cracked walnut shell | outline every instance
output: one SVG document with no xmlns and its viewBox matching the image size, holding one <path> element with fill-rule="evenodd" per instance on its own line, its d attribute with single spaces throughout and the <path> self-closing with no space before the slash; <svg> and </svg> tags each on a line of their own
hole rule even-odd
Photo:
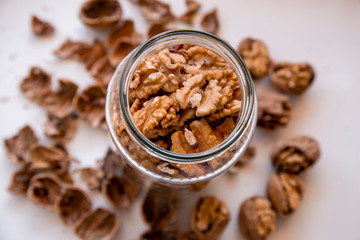
<svg viewBox="0 0 360 240">
<path fill-rule="evenodd" d="M 293 213 L 299 206 L 302 200 L 303 196 L 303 188 L 300 179 L 295 175 L 284 173 L 273 173 L 270 177 L 267 184 L 267 195 L 274 209 L 278 214 L 283 216 L 287 216 Z"/>
<path fill-rule="evenodd" d="M 272 92 L 259 92 L 257 98 L 258 96 L 258 118 L 257 122 L 258 126 L 268 129 L 273 129 L 278 127 L 287 125 L 290 119 L 290 114 L 291 106 L 289 102 L 289 97 L 285 95 Z"/>
<path fill-rule="evenodd" d="M 58 57 L 64 59 L 72 59 L 78 61 L 86 61 L 90 55 L 92 50 L 92 46 L 90 44 L 83 42 L 77 41 L 73 41 L 69 39 L 67 39 L 58 49 L 54 50 L 54 54 Z"/>
<path fill-rule="evenodd" d="M 114 46 L 116 42 L 120 41 L 119 40 L 130 39 L 136 42 L 141 42 L 143 36 L 137 32 L 136 32 L 134 24 L 135 23 L 131 20 L 125 20 L 125 22 L 119 27 L 118 27 L 112 31 L 109 35 L 107 40 L 107 44 L 110 46 Z"/>
<path fill-rule="evenodd" d="M 108 28 L 117 24 L 122 16 L 122 9 L 119 1 L 115 0 L 87 0 L 81 7 L 79 16 L 82 22 L 88 26 L 94 28 L 101 29 Z"/>
<path fill-rule="evenodd" d="M 180 20 L 188 24 L 192 24 L 195 16 L 196 14 L 199 10 L 201 6 L 201 4 L 194 0 L 186 0 L 186 4 L 187 8 L 186 12 L 180 17 Z"/>
<path fill-rule="evenodd" d="M 55 209 L 57 214 L 63 223 L 70 226 L 74 225 L 77 221 L 91 211 L 91 205 L 92 205 L 90 197 L 84 192 L 80 189 L 75 187 L 68 187 L 62 191 L 60 196 L 55 203 Z"/>
<path fill-rule="evenodd" d="M 96 239 L 107 240 L 112 240 L 118 231 L 119 229 L 120 223 L 119 219 L 117 215 L 105 209 L 101 208 L 97 208 L 96 210 L 92 211 L 82 218 L 75 224 L 74 231 L 79 238 L 83 240 L 92 240 Z"/>
<path fill-rule="evenodd" d="M 270 59 L 268 50 L 265 44 L 261 41 L 257 39 L 249 38 L 245 38 L 247 39 L 242 40 L 238 48 L 238 52 L 245 62 L 247 66 L 252 77 L 256 79 L 260 78 L 268 74 L 270 70 L 271 61 Z"/>
<path fill-rule="evenodd" d="M 30 164 L 26 164 L 28 165 L 25 165 L 19 170 L 14 173 L 12 177 L 11 182 L 8 188 L 9 191 L 14 194 L 25 195 L 26 195 L 30 182 L 31 178 L 36 174 L 34 170 L 30 168 Z"/>
<path fill-rule="evenodd" d="M 227 225 L 230 219 L 230 213 L 225 203 L 221 201 L 214 197 L 202 197 L 196 203 L 192 213 L 191 224 L 192 229 L 196 235 L 203 239 L 217 239 L 221 234 Z"/>
<path fill-rule="evenodd" d="M 46 136 L 59 142 L 71 140 L 74 135 L 76 129 L 77 123 L 77 115 L 73 113 L 68 116 L 64 118 L 59 118 L 53 114 L 52 113 L 48 113 L 46 122 L 44 125 L 44 132 Z"/>
<path fill-rule="evenodd" d="M 16 135 L 10 138 L 6 139 L 5 138 L 4 144 L 5 150 L 9 159 L 16 164 L 20 165 L 24 165 L 26 164 L 28 160 L 27 160 L 30 148 L 36 145 L 38 141 L 36 134 L 30 126 L 27 125 L 21 129 Z"/>
<path fill-rule="evenodd" d="M 302 93 L 310 86 L 314 79 L 315 73 L 311 65 L 307 63 L 295 63 L 281 62 L 283 63 L 278 63 L 273 66 L 271 70 L 270 76 L 272 84 L 278 89 L 284 92 L 284 93 L 293 94 L 297 95 Z"/>
<path fill-rule="evenodd" d="M 205 31 L 216 35 L 218 31 L 219 27 L 219 23 L 217 13 L 217 9 L 215 8 L 204 16 L 201 22 L 201 25 L 202 27 Z"/>
<path fill-rule="evenodd" d="M 276 215 L 272 208 L 269 200 L 263 197 L 258 196 L 254 196 L 245 200 L 242 204 L 240 209 L 238 221 L 241 232 L 244 237 L 249 240 L 265 240 L 275 229 L 275 223 Z"/>
<path fill-rule="evenodd" d="M 51 75 L 46 72 L 42 69 L 38 67 L 32 67 L 28 76 L 22 81 L 20 85 L 20 89 L 28 99 L 34 100 L 40 96 L 46 94 L 50 91 L 51 83 Z"/>
<path fill-rule="evenodd" d="M 48 210 L 53 211 L 55 208 L 55 203 L 60 196 L 62 189 L 61 183 L 58 177 L 51 173 L 40 173 L 32 177 L 29 186 L 27 193 L 29 199 L 38 205 Z"/>
<path fill-rule="evenodd" d="M 89 71 L 92 76 L 93 77 L 94 77 L 97 82 L 102 85 L 107 86 L 111 79 L 114 73 L 115 69 L 110 64 L 108 56 L 104 56 L 100 58 L 91 66 L 91 67 Z"/>
<path fill-rule="evenodd" d="M 171 11 L 169 4 L 156 0 L 140 0 L 137 2 L 140 7 L 142 13 L 149 23 L 154 24 L 162 24 L 167 23 L 175 18 Z"/>
<path fill-rule="evenodd" d="M 320 149 L 319 145 L 316 140 L 311 137 L 307 136 L 298 136 L 293 138 L 277 143 L 273 151 L 271 156 L 272 162 L 275 168 L 280 172 L 286 172 L 296 174 L 298 174 L 304 171 L 315 163 L 318 159 L 320 155 Z"/>
<path fill-rule="evenodd" d="M 49 22 L 41 20 L 37 16 L 33 15 L 32 18 L 32 30 L 35 35 L 42 36 L 52 34 L 54 31 L 54 27 Z"/>
</svg>

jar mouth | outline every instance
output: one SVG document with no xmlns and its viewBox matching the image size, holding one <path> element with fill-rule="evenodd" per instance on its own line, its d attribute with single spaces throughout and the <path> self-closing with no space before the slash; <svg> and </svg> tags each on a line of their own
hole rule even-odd
<svg viewBox="0 0 360 240">
<path fill-rule="evenodd" d="M 119 108 L 123 123 L 132 138 L 148 153 L 155 157 L 168 162 L 186 164 L 199 163 L 212 160 L 226 151 L 236 140 L 240 138 L 251 123 L 253 117 L 256 101 L 254 85 L 249 72 L 245 64 L 235 49 L 223 40 L 216 36 L 205 32 L 194 30 L 172 30 L 160 34 L 150 39 L 132 52 L 129 57 L 120 76 L 118 88 L 119 92 Z M 239 118 L 234 128 L 229 136 L 224 139 L 220 144 L 208 150 L 198 153 L 184 154 L 172 152 L 158 146 L 142 134 L 134 123 L 130 110 L 128 95 L 129 84 L 140 61 L 145 57 L 153 50 L 164 45 L 164 41 L 169 44 L 189 43 L 189 37 L 198 41 L 200 40 L 204 43 L 210 44 L 215 49 L 210 49 L 225 59 L 232 67 L 239 80 L 242 93 L 242 109 L 239 114 Z M 158 45 L 159 40 L 162 40 L 162 45 Z"/>
</svg>

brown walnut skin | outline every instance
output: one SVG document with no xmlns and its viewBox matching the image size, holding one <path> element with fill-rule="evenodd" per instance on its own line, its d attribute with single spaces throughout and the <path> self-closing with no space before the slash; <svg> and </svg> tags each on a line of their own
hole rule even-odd
<svg viewBox="0 0 360 240">
<path fill-rule="evenodd" d="M 196 203 L 192 213 L 191 224 L 192 229 L 197 236 L 203 239 L 217 239 L 221 234 L 227 225 L 230 219 L 230 213 L 226 205 L 221 201 L 214 197 L 202 197 Z"/>
<path fill-rule="evenodd" d="M 289 173 L 298 174 L 304 171 L 315 163 L 318 159 L 320 155 L 320 149 L 319 145 L 316 140 L 308 136 L 299 136 L 277 143 L 272 153 L 271 157 L 273 166 L 276 168 L 278 172 L 285 172 Z"/>
<path fill-rule="evenodd" d="M 106 240 L 112 240 L 118 231 L 120 224 L 119 219 L 117 215 L 103 208 L 99 208 L 91 212 L 90 212 L 82 218 L 75 224 L 74 231 L 79 238 L 83 240 L 93 240 L 97 239 Z"/>
<path fill-rule="evenodd" d="M 280 174 L 273 173 L 270 177 L 268 181 L 267 188 L 267 195 L 273 207 L 278 214 L 282 216 L 288 216 L 292 214 L 299 206 L 302 200 L 303 196 L 303 188 L 300 179 L 295 175 L 284 173 L 278 173 Z"/>
<path fill-rule="evenodd" d="M 264 240 L 274 231 L 275 227 L 275 220 L 276 216 L 274 211 L 272 210 L 270 201 L 263 197 L 258 196 L 254 196 L 245 200 L 242 204 L 240 209 L 238 221 L 241 232 L 245 239 L 252 240 Z"/>
<path fill-rule="evenodd" d="M 103 29 L 108 28 L 117 24 L 122 16 L 122 9 L 120 3 L 116 0 L 89 0 L 84 3 L 81 7 L 80 14 L 80 18 L 83 23 L 90 27 L 98 29 Z"/>
<path fill-rule="evenodd" d="M 92 205 L 90 197 L 84 192 L 82 190 L 75 187 L 70 187 L 65 189 L 55 203 L 55 209 L 57 214 L 63 223 L 70 226 L 74 225 L 80 218 L 84 216 L 91 211 L 91 207 Z"/>
<path fill-rule="evenodd" d="M 310 64 L 306 63 L 295 63 L 281 62 L 283 63 L 278 63 L 273 66 L 270 73 L 270 78 L 272 83 L 274 87 L 285 93 L 296 95 L 301 94 L 306 91 L 313 81 L 315 76 L 315 73 L 313 68 Z"/>
</svg>

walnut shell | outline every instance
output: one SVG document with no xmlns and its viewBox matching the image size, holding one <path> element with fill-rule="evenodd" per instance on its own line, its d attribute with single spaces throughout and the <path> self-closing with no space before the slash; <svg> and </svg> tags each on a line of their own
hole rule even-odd
<svg viewBox="0 0 360 240">
<path fill-rule="evenodd" d="M 234 165 L 234 166 L 229 169 L 228 173 L 230 174 L 234 174 L 238 173 L 243 166 L 247 164 L 255 157 L 256 153 L 256 149 L 254 145 L 249 145 L 247 149 L 246 149 L 244 153 Z"/>
<path fill-rule="evenodd" d="M 146 195 L 144 200 L 142 204 L 142 214 L 144 221 L 150 225 L 152 229 L 161 229 L 172 224 L 176 221 L 178 213 L 179 207 L 179 197 L 176 191 L 169 189 L 165 192 L 164 191 L 160 192 L 154 188 L 150 188 Z"/>
<path fill-rule="evenodd" d="M 30 148 L 36 145 L 38 140 L 36 135 L 32 128 L 28 125 L 27 125 L 21 129 L 16 135 L 10 138 L 4 140 L 4 147 L 8 157 L 11 161 L 18 165 L 24 165 L 26 164 Z"/>
<path fill-rule="evenodd" d="M 115 44 L 113 48 L 110 51 L 108 57 L 110 63 L 112 67 L 116 68 L 127 55 L 137 47 L 138 47 L 139 44 L 140 43 L 131 39 L 119 39 Z"/>
<path fill-rule="evenodd" d="M 79 238 L 83 240 L 95 240 L 93 239 L 109 240 L 113 239 L 118 231 L 120 223 L 118 217 L 113 213 L 103 208 L 99 208 L 93 211 L 92 211 L 86 215 L 75 224 L 74 231 Z"/>
<path fill-rule="evenodd" d="M 117 24 L 122 16 L 122 9 L 120 3 L 116 0 L 89 0 L 84 3 L 81 7 L 80 14 L 80 18 L 82 22 L 90 27 L 100 29 L 108 28 Z"/>
<path fill-rule="evenodd" d="M 27 193 L 29 199 L 38 205 L 50 211 L 55 210 L 55 203 L 60 196 L 62 189 L 61 182 L 58 177 L 51 173 L 40 173 L 32 177 L 29 186 Z"/>
<path fill-rule="evenodd" d="M 214 197 L 201 197 L 197 202 L 192 212 L 191 225 L 192 229 L 196 235 L 203 239 L 217 239 L 223 231 L 228 223 L 230 219 L 230 213 L 225 203 L 221 201 Z"/>
<path fill-rule="evenodd" d="M 42 69 L 38 67 L 31 67 L 29 75 L 25 78 L 24 78 L 20 85 L 20 89 L 28 99 L 34 100 L 38 98 L 40 96 L 46 94 L 50 91 L 51 81 L 51 75 Z"/>
<path fill-rule="evenodd" d="M 14 194 L 25 195 L 28 189 L 30 182 L 31 178 L 35 175 L 35 171 L 30 168 L 30 164 L 28 164 L 24 166 L 19 170 L 14 173 L 12 177 L 11 182 L 8 188 L 9 191 Z"/>
<path fill-rule="evenodd" d="M 55 209 L 57 214 L 63 223 L 70 226 L 74 225 L 77 221 L 91 211 L 91 207 L 92 203 L 90 197 L 84 192 L 80 189 L 75 187 L 68 187 L 62 191 L 61 195 L 55 203 Z"/>
<path fill-rule="evenodd" d="M 49 112 L 47 116 L 47 120 L 45 124 L 44 125 L 44 132 L 46 136 L 54 140 L 61 142 L 71 140 L 74 135 L 76 130 L 77 124 L 77 120 L 78 116 L 74 113 L 70 114 L 71 115 L 64 117 L 66 118 L 59 118 L 53 114 Z"/>
<path fill-rule="evenodd" d="M 242 204 L 240 209 L 238 221 L 241 232 L 244 237 L 249 240 L 265 240 L 275 229 L 275 221 L 276 215 L 274 211 L 271 207 L 271 204 L 269 200 L 263 197 L 259 196 L 255 196 L 245 200 Z"/>
<path fill-rule="evenodd" d="M 213 34 L 217 34 L 219 27 L 219 23 L 217 13 L 217 9 L 215 8 L 204 16 L 201 22 L 201 25 L 202 27 L 205 31 Z"/>
<path fill-rule="evenodd" d="M 310 64 L 306 63 L 295 63 L 281 62 L 283 63 L 278 63 L 273 66 L 271 70 L 270 75 L 271 81 L 274 86 L 285 93 L 291 94 L 298 95 L 302 93 L 310 86 L 314 79 L 315 75 L 314 69 Z"/>
<path fill-rule="evenodd" d="M 173 240 L 178 239 L 178 230 L 171 226 L 168 226 L 160 229 L 154 229 L 152 228 L 148 230 L 142 234 L 140 240 Z"/>
<path fill-rule="evenodd" d="M 171 13 L 170 5 L 158 0 L 141 0 L 137 2 L 140 7 L 141 11 L 143 15 L 147 20 L 150 24 L 164 24 L 169 22 L 174 19 L 174 16 L 172 12 Z"/>
<path fill-rule="evenodd" d="M 102 192 L 106 199 L 116 208 L 120 210 L 124 210 L 129 208 L 133 202 L 133 201 L 138 195 L 140 191 L 140 186 L 136 183 L 124 177 L 119 177 L 115 176 L 105 180 L 102 186 Z"/>
<path fill-rule="evenodd" d="M 32 30 L 35 35 L 42 36 L 52 34 L 54 31 L 54 27 L 49 22 L 41 20 L 37 16 L 33 15 L 32 18 Z"/>
<path fill-rule="evenodd" d="M 299 206 L 302 200 L 303 190 L 302 185 L 300 179 L 296 175 L 292 175 L 285 173 L 278 173 L 280 174 L 273 173 L 270 177 L 268 181 L 267 188 L 267 195 L 275 210 L 278 214 L 283 216 L 287 216 L 293 213 Z"/>
<path fill-rule="evenodd" d="M 307 136 L 298 136 L 293 138 L 277 143 L 273 151 L 271 156 L 273 165 L 279 172 L 286 172 L 295 174 L 299 174 L 315 163 L 318 159 L 320 155 L 320 149 L 319 145 L 316 140 L 311 137 Z"/>
</svg>

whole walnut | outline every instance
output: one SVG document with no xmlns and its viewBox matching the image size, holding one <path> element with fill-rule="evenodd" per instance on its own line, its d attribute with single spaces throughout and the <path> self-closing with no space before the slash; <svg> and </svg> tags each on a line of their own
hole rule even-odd
<svg viewBox="0 0 360 240">
<path fill-rule="evenodd" d="M 318 144 L 316 140 L 311 137 L 307 136 L 298 136 L 293 138 L 277 143 L 273 151 L 271 156 L 273 165 L 277 170 L 279 172 L 286 172 L 296 174 L 298 174 L 305 170 L 312 165 L 317 161 L 320 155 L 320 149 Z"/>
<path fill-rule="evenodd" d="M 274 211 L 271 207 L 271 204 L 269 200 L 263 197 L 259 196 L 255 196 L 245 200 L 242 204 L 240 209 L 239 216 L 239 227 L 243 236 L 249 240 L 264 240 L 274 231 L 275 227 L 275 222 L 276 216 Z"/>
<path fill-rule="evenodd" d="M 249 38 L 245 38 L 247 39 L 242 40 L 238 48 L 238 52 L 245 62 L 247 66 L 252 77 L 256 79 L 260 78 L 268 74 L 270 70 L 271 61 L 270 59 L 268 50 L 265 44 L 261 41 L 257 39 Z"/>
<path fill-rule="evenodd" d="M 271 70 L 270 76 L 272 84 L 278 89 L 285 93 L 297 95 L 303 93 L 312 83 L 315 76 L 315 73 L 311 65 L 307 63 L 292 63 L 285 62 L 281 63 L 278 63 L 273 66 Z"/>
<path fill-rule="evenodd" d="M 300 179 L 296 175 L 284 173 L 273 173 L 270 177 L 267 184 L 267 195 L 273 206 L 275 210 L 278 214 L 283 216 L 287 216 L 294 212 L 299 206 L 302 200 L 303 196 L 303 188 Z"/>
</svg>

